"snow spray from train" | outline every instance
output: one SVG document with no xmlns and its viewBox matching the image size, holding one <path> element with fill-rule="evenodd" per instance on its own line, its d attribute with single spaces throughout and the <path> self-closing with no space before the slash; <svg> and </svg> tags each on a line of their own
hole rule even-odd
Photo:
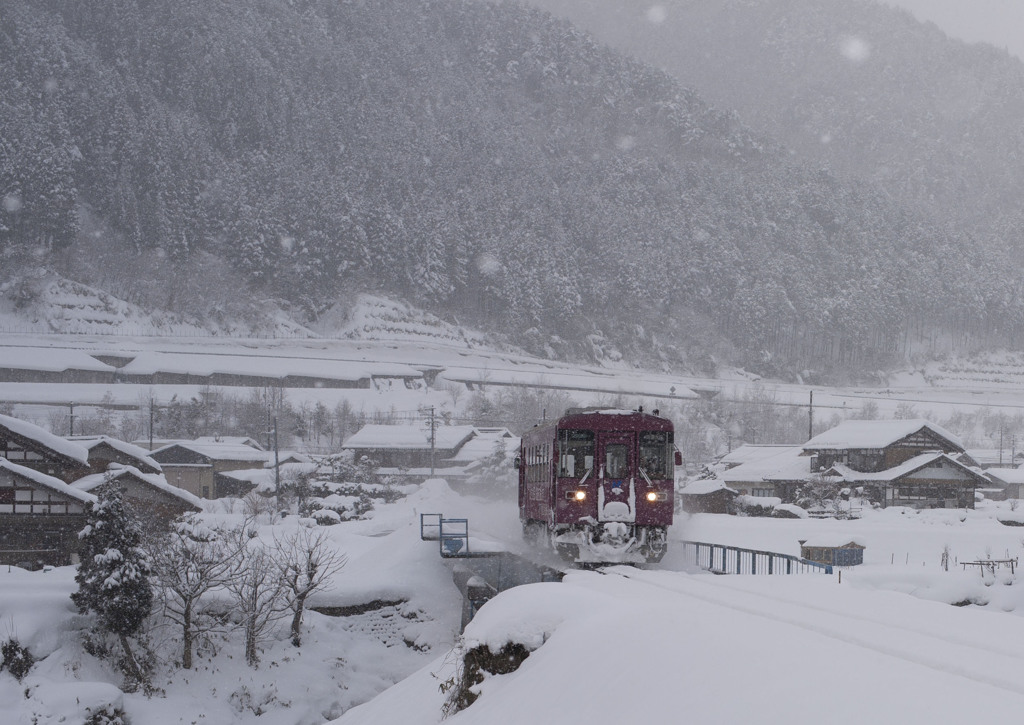
<svg viewBox="0 0 1024 725">
<path fill-rule="evenodd" d="M 524 433 L 518 460 L 519 478 L 519 509 L 525 539 L 532 542 L 550 542 L 563 558 L 580 563 L 657 562 L 665 555 L 668 527 L 672 523 L 674 507 L 674 466 L 680 464 L 674 447 L 672 422 L 658 415 L 628 410 L 606 409 L 570 410 L 558 420 Z"/>
</svg>

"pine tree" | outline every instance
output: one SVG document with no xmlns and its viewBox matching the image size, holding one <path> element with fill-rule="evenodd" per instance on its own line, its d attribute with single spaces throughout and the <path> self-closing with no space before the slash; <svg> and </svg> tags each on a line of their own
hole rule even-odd
<svg viewBox="0 0 1024 725">
<path fill-rule="evenodd" d="M 132 653 L 129 638 L 139 633 L 152 608 L 153 594 L 149 578 L 151 571 L 149 558 L 141 546 L 142 532 L 140 524 L 125 506 L 120 489 L 110 483 L 98 488 L 98 500 L 86 507 L 86 525 L 79 533 L 81 561 L 75 578 L 80 588 L 70 596 L 81 613 L 96 613 L 101 630 L 117 637 L 124 652 L 127 674 L 135 682 L 145 682 L 143 669 Z"/>
</svg>

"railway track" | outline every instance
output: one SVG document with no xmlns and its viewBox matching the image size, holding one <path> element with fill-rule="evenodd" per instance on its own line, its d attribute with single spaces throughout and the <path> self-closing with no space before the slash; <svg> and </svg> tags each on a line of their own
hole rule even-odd
<svg viewBox="0 0 1024 725">
<path fill-rule="evenodd" d="M 855 596 L 838 609 L 812 604 L 798 598 L 797 592 L 790 598 L 757 591 L 724 577 L 690 576 L 661 571 L 647 571 L 622 567 L 602 569 L 603 575 L 620 577 L 639 586 L 656 588 L 765 620 L 774 624 L 792 627 L 849 645 L 862 648 L 936 671 L 957 676 L 1019 695 L 1024 695 L 1024 684 L 1017 675 L 1024 669 L 1024 652 L 1014 645 L 1016 641 L 1001 625 L 1019 625 L 1016 619 L 1003 622 L 994 619 L 986 624 L 993 633 L 984 641 L 950 633 L 949 629 L 964 612 L 951 608 L 940 616 L 922 621 L 913 620 L 913 610 L 901 607 L 890 617 L 869 614 L 857 608 Z"/>
</svg>

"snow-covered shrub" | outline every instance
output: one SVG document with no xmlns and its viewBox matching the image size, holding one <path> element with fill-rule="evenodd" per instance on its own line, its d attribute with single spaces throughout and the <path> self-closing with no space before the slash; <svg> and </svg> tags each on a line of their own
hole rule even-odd
<svg viewBox="0 0 1024 725">
<path fill-rule="evenodd" d="M 757 497 L 746 495 L 740 495 L 735 498 L 734 505 L 737 515 L 753 517 L 766 517 L 771 516 L 776 506 L 781 504 L 781 499 L 774 497 Z"/>
<path fill-rule="evenodd" d="M 310 517 L 316 520 L 319 525 L 324 526 L 330 526 L 341 522 L 341 517 L 338 512 L 332 509 L 323 508 L 310 511 Z"/>
<path fill-rule="evenodd" d="M 809 518 L 809 515 L 807 511 L 793 504 L 778 504 L 771 513 L 771 517 L 778 518 L 801 519 Z"/>
<path fill-rule="evenodd" d="M 18 640 L 11 636 L 0 648 L 0 654 L 2 654 L 2 663 L 0 663 L 0 669 L 6 668 L 19 682 L 27 674 L 34 664 L 35 660 L 33 656 L 26 647 L 22 646 Z"/>
<path fill-rule="evenodd" d="M 128 721 L 125 712 L 120 708 L 109 705 L 104 705 L 98 710 L 89 714 L 82 725 L 127 725 Z"/>
<path fill-rule="evenodd" d="M 448 695 L 442 711 L 447 717 L 469 707 L 480 696 L 476 688 L 489 675 L 500 675 L 514 672 L 530 654 L 530 650 L 523 644 L 509 641 L 496 654 L 486 645 L 479 645 L 463 652 L 461 647 L 456 649 L 456 653 L 461 655 L 456 674 L 441 685 L 441 690 Z"/>
</svg>

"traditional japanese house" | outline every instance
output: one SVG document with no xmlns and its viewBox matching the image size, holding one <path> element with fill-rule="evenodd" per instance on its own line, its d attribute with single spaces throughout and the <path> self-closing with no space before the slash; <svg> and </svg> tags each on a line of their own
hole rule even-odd
<svg viewBox="0 0 1024 725">
<path fill-rule="evenodd" d="M 43 565 L 64 565 L 73 563 L 78 549 L 78 533 L 85 524 L 85 508 L 88 503 L 96 500 L 93 494 L 75 488 L 55 477 L 0 458 L 0 563 L 35 567 Z"/>
<path fill-rule="evenodd" d="M 160 464 L 169 483 L 204 499 L 218 498 L 231 494 L 218 488 L 216 474 L 226 471 L 262 467 L 273 460 L 273 453 L 247 445 L 229 442 L 201 442 L 189 441 L 172 444 L 153 452 L 150 456 Z"/>
<path fill-rule="evenodd" d="M 68 483 L 90 473 L 87 449 L 83 446 L 55 435 L 37 425 L 10 416 L 0 415 L 0 457 L 20 466 L 26 467 L 56 478 Z"/>
<path fill-rule="evenodd" d="M 959 438 L 937 425 L 921 419 L 908 420 L 848 420 L 806 442 L 802 447 L 804 452 L 812 456 L 811 472 L 825 471 L 836 464 L 843 464 L 856 471 L 863 472 L 876 472 L 889 469 L 925 452 L 937 451 L 949 454 L 961 454 L 965 450 Z"/>
<path fill-rule="evenodd" d="M 143 473 L 158 474 L 162 471 L 160 464 L 149 455 L 149 451 L 136 445 L 103 435 L 95 436 L 71 436 L 67 439 L 82 446 L 87 449 L 89 466 L 92 473 L 100 473 L 106 471 L 111 464 L 134 467 Z"/>
<path fill-rule="evenodd" d="M 930 452 L 921 454 L 889 469 L 867 472 L 856 471 L 843 464 L 835 464 L 825 474 L 837 477 L 845 486 L 861 488 L 869 499 L 876 501 L 884 507 L 895 506 L 906 506 L 914 508 L 975 508 L 975 489 L 990 486 L 990 481 L 978 471 L 941 452 Z"/>
<path fill-rule="evenodd" d="M 113 468 L 103 473 L 93 474 L 74 482 L 72 486 L 79 490 L 94 494 L 103 484 L 110 484 L 121 490 L 124 502 L 139 519 L 145 528 L 163 527 L 176 517 L 189 512 L 197 512 L 202 510 L 202 503 L 200 499 L 184 489 L 169 484 L 163 475 L 143 472 L 136 467 L 127 467 Z"/>
</svg>

